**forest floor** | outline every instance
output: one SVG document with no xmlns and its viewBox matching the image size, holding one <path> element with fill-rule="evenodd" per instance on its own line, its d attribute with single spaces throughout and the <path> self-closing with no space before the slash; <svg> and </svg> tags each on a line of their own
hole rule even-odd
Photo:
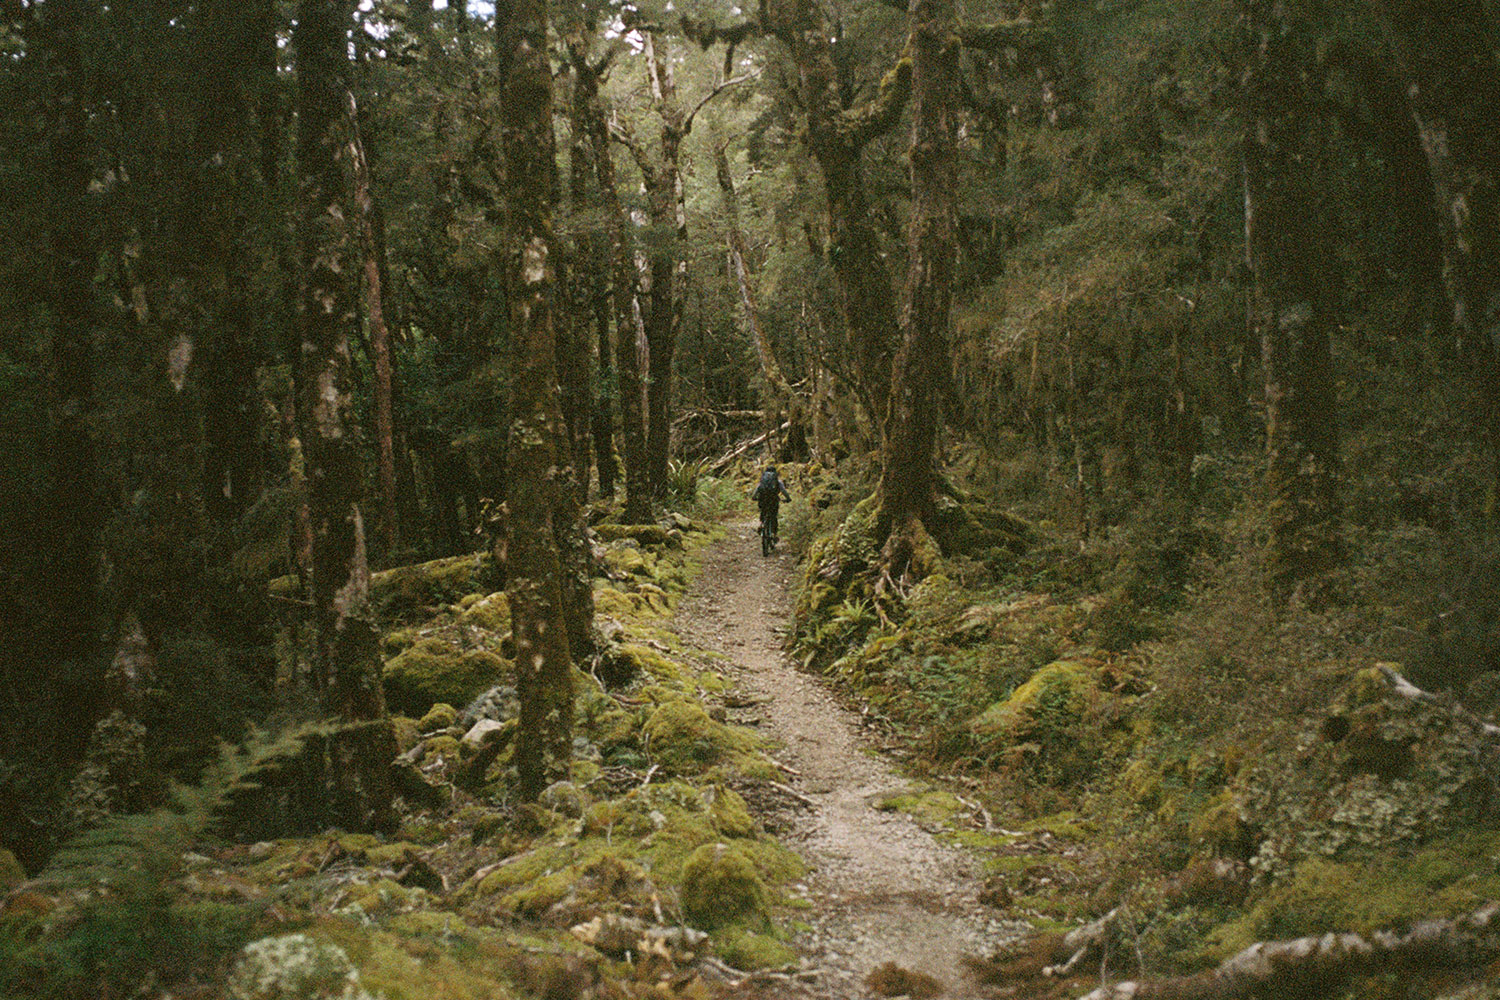
<svg viewBox="0 0 1500 1000">
<path fill-rule="evenodd" d="M 888 962 L 938 981 L 948 998 L 988 996 L 971 977 L 963 957 L 987 954 L 1027 925 L 1001 920 L 978 900 L 981 860 L 962 848 L 941 843 L 909 815 L 880 806 L 910 784 L 880 752 L 878 735 L 861 724 L 861 716 L 840 704 L 821 680 L 797 670 L 782 651 L 781 637 L 790 618 L 789 579 L 794 559 L 783 550 L 769 558 L 760 557 L 754 522 L 730 524 L 728 537 L 704 553 L 702 571 L 677 613 L 675 626 L 692 645 L 724 655 L 740 692 L 730 721 L 756 726 L 778 746 L 777 757 L 789 768 L 788 782 L 805 801 L 779 817 L 761 817 L 809 866 L 803 895 L 810 907 L 796 942 L 814 974 L 812 995 L 846 997 L 860 995 L 871 972 Z"/>
</svg>

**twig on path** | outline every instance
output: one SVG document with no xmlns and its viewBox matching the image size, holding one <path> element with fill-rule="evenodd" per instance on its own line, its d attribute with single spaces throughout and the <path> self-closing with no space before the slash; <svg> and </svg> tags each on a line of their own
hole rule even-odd
<svg viewBox="0 0 1500 1000">
<path fill-rule="evenodd" d="M 767 759 L 780 770 L 785 773 L 795 777 L 801 777 L 803 773 L 798 770 L 773 757 L 767 755 Z"/>
<path fill-rule="evenodd" d="M 796 800 L 809 808 L 816 809 L 817 805 L 814 801 L 786 785 L 779 782 L 769 781 L 768 784 L 775 789 Z"/>
</svg>

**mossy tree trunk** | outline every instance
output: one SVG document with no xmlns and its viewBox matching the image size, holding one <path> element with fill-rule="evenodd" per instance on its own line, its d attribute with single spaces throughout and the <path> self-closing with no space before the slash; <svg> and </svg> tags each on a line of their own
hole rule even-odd
<svg viewBox="0 0 1500 1000">
<path fill-rule="evenodd" d="M 507 576 L 521 714 L 515 753 L 521 796 L 533 800 L 550 781 L 566 775 L 570 757 L 573 705 L 568 623 L 564 615 L 563 570 L 558 551 L 553 520 L 573 492 L 566 469 L 559 464 L 568 439 L 557 395 L 553 208 L 558 186 L 552 118 L 552 83 L 547 44 L 548 17 L 545 0 L 503 0 L 496 8 L 501 118 L 500 137 L 505 174 L 511 249 L 506 265 L 510 294 L 510 327 L 513 367 L 510 411 Z"/>
<path fill-rule="evenodd" d="M 1481 423 L 1491 437 L 1496 480 L 1492 488 L 1500 495 L 1500 130 L 1494 121 L 1500 104 L 1500 68 L 1495 61 L 1500 29 L 1490 8 L 1479 0 L 1373 0 L 1388 26 L 1399 72 L 1404 79 L 1406 100 L 1426 157 L 1443 250 L 1444 281 L 1452 311 L 1452 326 L 1468 356 L 1477 362 L 1481 401 Z"/>
<path fill-rule="evenodd" d="M 377 633 L 368 602 L 369 577 L 363 520 L 358 504 L 363 488 L 363 462 L 351 388 L 351 339 L 357 323 L 355 301 L 358 254 L 351 189 L 351 148 L 356 139 L 350 132 L 348 33 L 353 17 L 353 0 L 301 0 L 293 41 L 297 68 L 298 122 L 300 294 L 296 310 L 301 352 L 297 362 L 298 413 L 305 456 L 313 542 L 312 592 L 318 645 L 316 662 L 327 687 L 326 701 L 331 710 L 347 720 L 376 719 L 385 713 Z"/>
<path fill-rule="evenodd" d="M 641 406 L 642 392 L 641 375 L 636 348 L 638 327 L 634 306 L 637 281 L 626 214 L 619 197 L 609 143 L 608 125 L 598 90 L 603 67 L 589 63 L 587 44 L 577 37 L 569 42 L 577 85 L 581 90 L 579 109 L 592 148 L 601 201 L 608 234 L 615 328 L 615 355 L 625 472 L 624 520 L 629 523 L 644 523 L 650 520 L 650 490 L 647 459 L 645 416 Z"/>
<path fill-rule="evenodd" d="M 834 32 L 820 8 L 811 0 L 774 0 L 763 7 L 766 27 L 789 47 L 798 68 L 802 103 L 807 117 L 807 145 L 823 174 L 829 225 L 827 256 L 838 279 L 859 392 L 872 426 L 879 429 L 888 411 L 897 318 L 893 286 L 872 221 L 875 215 L 867 197 L 861 160 L 865 146 L 896 124 L 910 90 L 911 64 L 904 58 L 882 81 L 878 95 L 865 105 L 846 108 L 832 49 Z"/>
<path fill-rule="evenodd" d="M 877 532 L 886 539 L 882 555 L 883 571 L 896 581 L 905 575 L 925 575 L 934 545 L 926 528 L 935 523 L 937 488 L 935 469 L 937 435 L 942 419 L 942 388 L 950 383 L 949 323 L 957 254 L 956 223 L 957 152 L 954 107 L 958 89 L 960 43 L 954 31 L 955 11 L 951 0 L 913 0 L 911 7 L 912 94 L 912 133 L 910 156 L 912 195 L 907 282 L 901 320 L 901 343 L 893 363 L 890 394 L 882 438 L 882 469 L 878 489 Z"/>
<path fill-rule="evenodd" d="M 669 53 L 659 52 L 665 41 L 652 30 L 644 33 L 651 96 L 661 124 L 659 150 L 654 162 L 636 146 L 631 147 L 642 170 L 648 193 L 648 214 L 653 234 L 650 256 L 651 285 L 646 327 L 648 366 L 647 397 L 647 477 L 652 496 L 659 498 L 665 496 L 670 449 L 672 363 L 682 318 L 687 264 L 685 249 L 687 229 L 680 164 L 680 147 L 691 125 L 679 101 Z"/>
<path fill-rule="evenodd" d="M 598 255 L 593 232 L 585 225 L 576 224 L 590 204 L 589 189 L 591 162 L 586 134 L 575 126 L 571 131 L 569 158 L 568 209 L 575 223 L 568 239 L 562 244 L 566 252 L 558 268 L 559 298 L 567 307 L 559 312 L 559 352 L 569 362 L 560 366 L 561 405 L 567 430 L 570 460 L 580 503 L 587 500 L 593 462 L 592 436 L 598 425 L 593 389 L 593 356 L 598 332 L 591 327 L 596 317 L 594 306 L 601 286 L 593 280 Z M 577 83 L 568 88 L 567 103 L 570 110 L 577 99 Z"/>
<path fill-rule="evenodd" d="M 373 372 L 371 390 L 379 491 L 380 537 L 386 555 L 396 550 L 399 542 L 393 401 L 393 380 L 391 336 L 385 313 L 384 281 L 376 206 L 365 148 L 359 135 L 354 98 L 348 100 L 349 118 L 346 127 L 351 138 L 347 151 L 351 161 L 354 185 L 352 196 L 357 215 L 365 307 Z"/>
<path fill-rule="evenodd" d="M 1269 572 L 1273 598 L 1282 602 L 1299 586 L 1335 568 L 1341 557 L 1337 414 L 1330 348 L 1330 311 L 1322 268 L 1316 206 L 1319 201 L 1314 169 L 1320 125 L 1307 79 L 1311 56 L 1302 28 L 1279 0 L 1243 0 L 1249 59 L 1243 84 L 1247 130 L 1243 154 L 1247 259 L 1253 280 L 1250 321 L 1260 336 L 1266 405 L 1267 464 L 1265 486 L 1270 525 Z"/>
</svg>

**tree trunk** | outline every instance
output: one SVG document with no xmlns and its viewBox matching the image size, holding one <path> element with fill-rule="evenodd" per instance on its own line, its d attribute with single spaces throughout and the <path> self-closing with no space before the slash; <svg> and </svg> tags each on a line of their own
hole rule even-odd
<svg viewBox="0 0 1500 1000">
<path fill-rule="evenodd" d="M 598 90 L 598 70 L 588 64 L 586 49 L 574 44 L 573 61 L 583 93 L 582 108 L 592 149 L 609 238 L 615 323 L 615 352 L 624 454 L 626 493 L 623 516 L 627 523 L 644 523 L 650 521 L 650 502 L 645 433 L 645 418 L 641 407 L 642 391 L 636 339 L 638 324 L 634 310 L 636 279 L 625 213 L 619 199 L 605 116 Z"/>
<path fill-rule="evenodd" d="M 352 138 L 347 153 L 351 160 L 354 184 L 353 201 L 358 213 L 358 230 L 363 269 L 366 312 L 374 378 L 371 388 L 376 444 L 380 507 L 380 536 L 383 549 L 387 555 L 397 549 L 399 538 L 394 433 L 391 340 L 385 314 L 380 242 L 377 238 L 377 216 L 365 147 L 359 136 L 353 94 L 347 97 L 350 118 L 345 126 Z"/>
<path fill-rule="evenodd" d="M 1327 291 L 1319 271 L 1318 194 L 1310 164 L 1319 130 L 1303 78 L 1307 55 L 1298 44 L 1299 30 L 1279 0 L 1243 0 L 1251 60 L 1244 81 L 1247 121 L 1244 161 L 1246 245 L 1253 280 L 1251 319 L 1261 341 L 1266 400 L 1267 469 L 1265 483 L 1271 532 L 1268 559 L 1272 596 L 1281 603 L 1299 586 L 1331 570 L 1340 560 L 1339 454 Z"/>
<path fill-rule="evenodd" d="M 515 755 L 521 797 L 533 800 L 549 782 L 566 775 L 571 752 L 573 701 L 568 627 L 561 584 L 562 575 L 553 520 L 572 493 L 558 464 L 567 439 L 558 397 L 554 311 L 555 280 L 552 212 L 557 186 L 545 0 L 502 0 L 495 11 L 502 115 L 500 130 L 513 247 L 507 264 L 510 289 L 510 330 L 513 368 L 509 441 L 508 540 L 505 553 L 508 591 L 516 650 L 517 687 L 521 708 Z"/>
<path fill-rule="evenodd" d="M 647 399 L 648 413 L 648 478 L 653 497 L 665 496 L 670 449 L 672 370 L 676 341 L 682 320 L 687 262 L 685 254 L 687 229 L 680 164 L 680 146 L 690 127 L 678 98 L 670 55 L 656 51 L 664 42 L 652 31 L 645 32 L 645 50 L 653 100 L 661 123 L 660 156 L 653 169 L 642 168 L 646 178 L 651 225 L 655 231 L 651 256 L 651 311 L 646 330 L 649 362 Z"/>
<path fill-rule="evenodd" d="M 356 138 L 348 129 L 354 113 L 349 106 L 347 35 L 353 16 L 353 0 L 301 0 L 294 40 L 298 81 L 299 242 L 302 282 L 297 314 L 302 349 L 297 367 L 300 421 L 306 457 L 309 507 L 313 529 L 313 600 L 317 629 L 317 659 L 329 681 L 328 706 L 347 721 L 378 718 L 385 713 L 377 632 L 368 607 L 369 576 L 363 520 L 357 503 L 362 495 L 362 462 L 350 384 L 350 340 L 356 325 L 356 234 L 350 229 L 356 210 L 350 199 L 349 151 Z"/>
<path fill-rule="evenodd" d="M 51 487 L 39 539 L 48 556 L 42 561 L 41 589 L 50 612 L 43 624 L 43 649 L 59 660 L 82 659 L 97 651 L 101 637 L 97 626 L 101 501 L 94 440 L 90 427 L 94 403 L 96 306 L 93 285 L 99 249 L 88 188 L 92 178 L 87 130 L 89 115 L 82 59 L 83 34 L 93 6 L 88 0 L 63 0 L 47 10 L 42 39 L 54 89 L 48 94 L 50 143 L 47 184 L 52 251 L 46 289 L 54 319 L 50 355 L 48 470 Z"/>
<path fill-rule="evenodd" d="M 1484 426 L 1489 433 L 1495 468 L 1493 490 L 1500 494 L 1500 131 L 1495 124 L 1496 107 L 1500 107 L 1500 69 L 1494 59 L 1500 28 L 1486 4 L 1475 0 L 1373 0 L 1387 24 L 1400 73 L 1404 76 L 1406 98 L 1429 168 L 1443 249 L 1445 285 L 1452 311 L 1454 328 L 1469 356 L 1477 361 Z"/>
<path fill-rule="evenodd" d="M 892 579 L 923 575 L 932 568 L 922 558 L 933 549 L 925 527 L 933 524 L 936 510 L 935 450 L 942 406 L 941 389 L 948 384 L 950 310 L 957 253 L 955 204 L 957 181 L 956 126 L 953 113 L 958 81 L 960 43 L 954 31 L 955 11 L 951 0 L 911 0 L 913 68 L 911 164 L 912 216 L 909 226 L 909 267 L 901 327 L 902 341 L 893 364 L 891 391 L 882 437 L 882 470 L 879 484 L 878 533 L 888 536 L 883 553 L 883 570 Z"/>
<path fill-rule="evenodd" d="M 807 143 L 823 174 L 829 221 L 828 255 L 839 282 L 861 399 L 873 427 L 878 429 L 887 415 L 897 316 L 891 279 L 872 223 L 873 213 L 866 194 L 861 161 L 864 145 L 894 125 L 906 100 L 911 80 L 911 64 L 905 58 L 883 79 L 878 96 L 863 107 L 845 108 L 833 55 L 832 30 L 813 0 L 776 0 L 766 6 L 768 27 L 791 48 L 800 75 L 802 103 L 807 113 Z"/>
</svg>

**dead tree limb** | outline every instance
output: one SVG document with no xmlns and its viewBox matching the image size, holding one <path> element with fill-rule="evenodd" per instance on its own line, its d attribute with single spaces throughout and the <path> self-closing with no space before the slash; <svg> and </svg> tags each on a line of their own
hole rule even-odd
<svg viewBox="0 0 1500 1000">
<path fill-rule="evenodd" d="M 1390 972 L 1409 974 L 1471 968 L 1478 970 L 1500 954 L 1500 902 L 1491 902 L 1467 914 L 1450 919 L 1421 921 L 1404 932 L 1384 930 L 1366 934 L 1344 933 L 1253 944 L 1214 969 L 1202 974 L 1147 982 L 1129 981 L 1096 989 L 1080 1000 L 1242 1000 L 1263 996 L 1304 995 L 1309 984 L 1317 984 L 1319 995 L 1335 995 L 1355 978 Z"/>
</svg>

